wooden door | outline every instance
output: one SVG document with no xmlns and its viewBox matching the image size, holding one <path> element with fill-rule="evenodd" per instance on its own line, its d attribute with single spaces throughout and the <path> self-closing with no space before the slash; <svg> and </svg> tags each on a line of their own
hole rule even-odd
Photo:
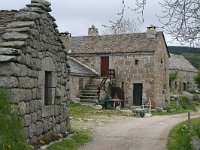
<svg viewBox="0 0 200 150">
<path fill-rule="evenodd" d="M 109 73 L 109 57 L 107 56 L 103 57 L 101 57 L 101 76 L 104 77 L 108 75 Z"/>
<path fill-rule="evenodd" d="M 141 106 L 142 104 L 142 99 L 143 87 L 142 83 L 137 83 L 132 85 L 134 86 L 133 93 L 133 105 L 137 106 Z"/>
</svg>

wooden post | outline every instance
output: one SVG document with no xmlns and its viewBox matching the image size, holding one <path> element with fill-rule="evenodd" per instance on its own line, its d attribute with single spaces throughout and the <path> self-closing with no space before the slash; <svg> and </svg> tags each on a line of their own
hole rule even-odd
<svg viewBox="0 0 200 150">
<path fill-rule="evenodd" d="M 191 122 L 190 117 L 190 112 L 188 112 L 188 128 L 190 131 L 190 126 Z"/>
</svg>

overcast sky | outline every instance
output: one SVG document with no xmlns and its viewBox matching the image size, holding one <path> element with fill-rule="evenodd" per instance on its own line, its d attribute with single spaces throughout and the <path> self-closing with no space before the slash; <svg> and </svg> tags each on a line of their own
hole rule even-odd
<svg viewBox="0 0 200 150">
<path fill-rule="evenodd" d="M 62 32 L 68 31 L 73 35 L 71 36 L 87 35 L 88 28 L 94 24 L 99 30 L 100 34 L 102 33 L 104 29 L 101 25 L 109 25 L 109 20 L 115 21 L 117 18 L 117 14 L 121 9 L 122 5 L 121 4 L 121 0 L 50 0 L 52 6 L 52 10 L 51 14 L 56 18 L 56 22 L 58 26 L 59 31 Z M 152 24 L 156 26 L 160 26 L 158 19 L 156 16 L 161 12 L 161 8 L 159 4 L 160 0 L 147 0 L 147 4 L 145 9 L 144 16 L 145 22 L 140 25 L 140 31 L 144 32 L 146 31 L 146 27 Z M 25 7 L 25 5 L 30 3 L 31 0 L 0 0 L 0 10 L 4 10 L 19 9 Z M 135 13 L 134 13 L 129 10 L 125 10 L 125 17 L 130 19 L 137 18 Z M 126 4 L 130 6 L 134 7 L 134 0 L 126 0 Z M 165 35 L 167 41 L 170 41 L 170 35 Z M 167 43 L 171 46 L 173 44 Z"/>
</svg>

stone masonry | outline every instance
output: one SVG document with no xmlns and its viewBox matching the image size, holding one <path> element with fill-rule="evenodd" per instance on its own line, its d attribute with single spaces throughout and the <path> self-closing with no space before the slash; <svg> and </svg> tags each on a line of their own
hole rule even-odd
<svg viewBox="0 0 200 150">
<path fill-rule="evenodd" d="M 51 10 L 49 2 L 44 0 L 31 0 L 30 4 L 26 5 L 27 7 L 15 12 L 7 12 L 11 14 L 15 13 L 8 22 L 0 26 L 0 30 L 3 35 L 0 34 L 2 41 L 0 41 L 0 87 L 3 87 L 10 91 L 10 99 L 13 104 L 13 110 L 22 115 L 24 119 L 24 134 L 27 142 L 33 144 L 43 137 L 55 132 L 59 133 L 70 131 L 69 108 L 68 109 L 69 101 L 69 66 L 67 62 L 67 53 L 59 37 L 59 32 L 55 22 L 55 18 L 50 15 Z M 2 11 L 0 13 L 0 19 L 2 19 L 1 14 L 6 12 Z"/>
<path fill-rule="evenodd" d="M 142 84 L 142 104 L 149 99 L 155 102 L 157 106 L 165 107 L 169 102 L 169 88 L 168 84 L 169 78 L 168 79 L 169 71 L 169 54 L 166 45 L 163 33 L 161 32 L 156 32 L 155 27 L 149 26 L 146 33 L 136 33 L 130 34 L 94 36 L 89 35 L 85 36 L 72 37 L 72 39 L 69 39 L 71 46 L 71 51 L 70 56 L 77 59 L 84 64 L 85 64 L 97 71 L 100 75 L 102 67 L 101 64 L 103 56 L 109 58 L 109 69 L 115 70 L 115 80 L 116 86 L 124 89 L 125 95 L 125 105 L 130 106 L 135 105 L 133 95 L 134 85 L 138 84 Z M 70 47 L 68 44 L 66 47 Z"/>
</svg>

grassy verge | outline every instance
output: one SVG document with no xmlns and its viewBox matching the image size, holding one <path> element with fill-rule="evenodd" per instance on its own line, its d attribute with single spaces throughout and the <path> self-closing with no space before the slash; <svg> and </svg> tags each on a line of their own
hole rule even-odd
<svg viewBox="0 0 200 150">
<path fill-rule="evenodd" d="M 8 99 L 8 96 L 4 90 L 0 89 L 0 149 L 3 150 L 25 150 L 29 149 L 29 147 L 24 140 L 22 131 L 23 127 L 23 123 L 21 118 L 19 115 L 12 113 L 11 112 L 11 106 Z"/>
<path fill-rule="evenodd" d="M 170 131 L 169 136 L 168 145 L 167 145 L 169 150 L 192 150 L 192 146 L 191 141 L 192 141 L 192 137 L 197 136 L 200 138 L 200 119 L 198 118 L 196 119 L 192 119 L 191 122 L 191 129 L 189 130 L 187 125 L 187 121 L 181 123 L 176 126 Z"/>
<path fill-rule="evenodd" d="M 186 97 L 181 97 L 181 98 L 178 104 L 177 105 L 176 101 L 171 101 L 170 106 L 166 108 L 165 107 L 166 112 L 152 112 L 153 115 L 171 115 L 176 114 L 185 113 L 189 111 L 189 112 L 193 112 L 197 111 L 197 107 L 198 108 L 195 104 L 196 104 L 196 101 L 192 100 L 192 101 L 190 100 Z"/>
<path fill-rule="evenodd" d="M 88 134 L 83 132 L 80 132 L 76 134 L 73 139 L 65 140 L 62 141 L 62 142 L 55 144 L 54 144 L 49 147 L 48 146 L 48 150 L 77 150 L 79 147 L 88 142 L 91 141 L 92 138 Z"/>
</svg>

